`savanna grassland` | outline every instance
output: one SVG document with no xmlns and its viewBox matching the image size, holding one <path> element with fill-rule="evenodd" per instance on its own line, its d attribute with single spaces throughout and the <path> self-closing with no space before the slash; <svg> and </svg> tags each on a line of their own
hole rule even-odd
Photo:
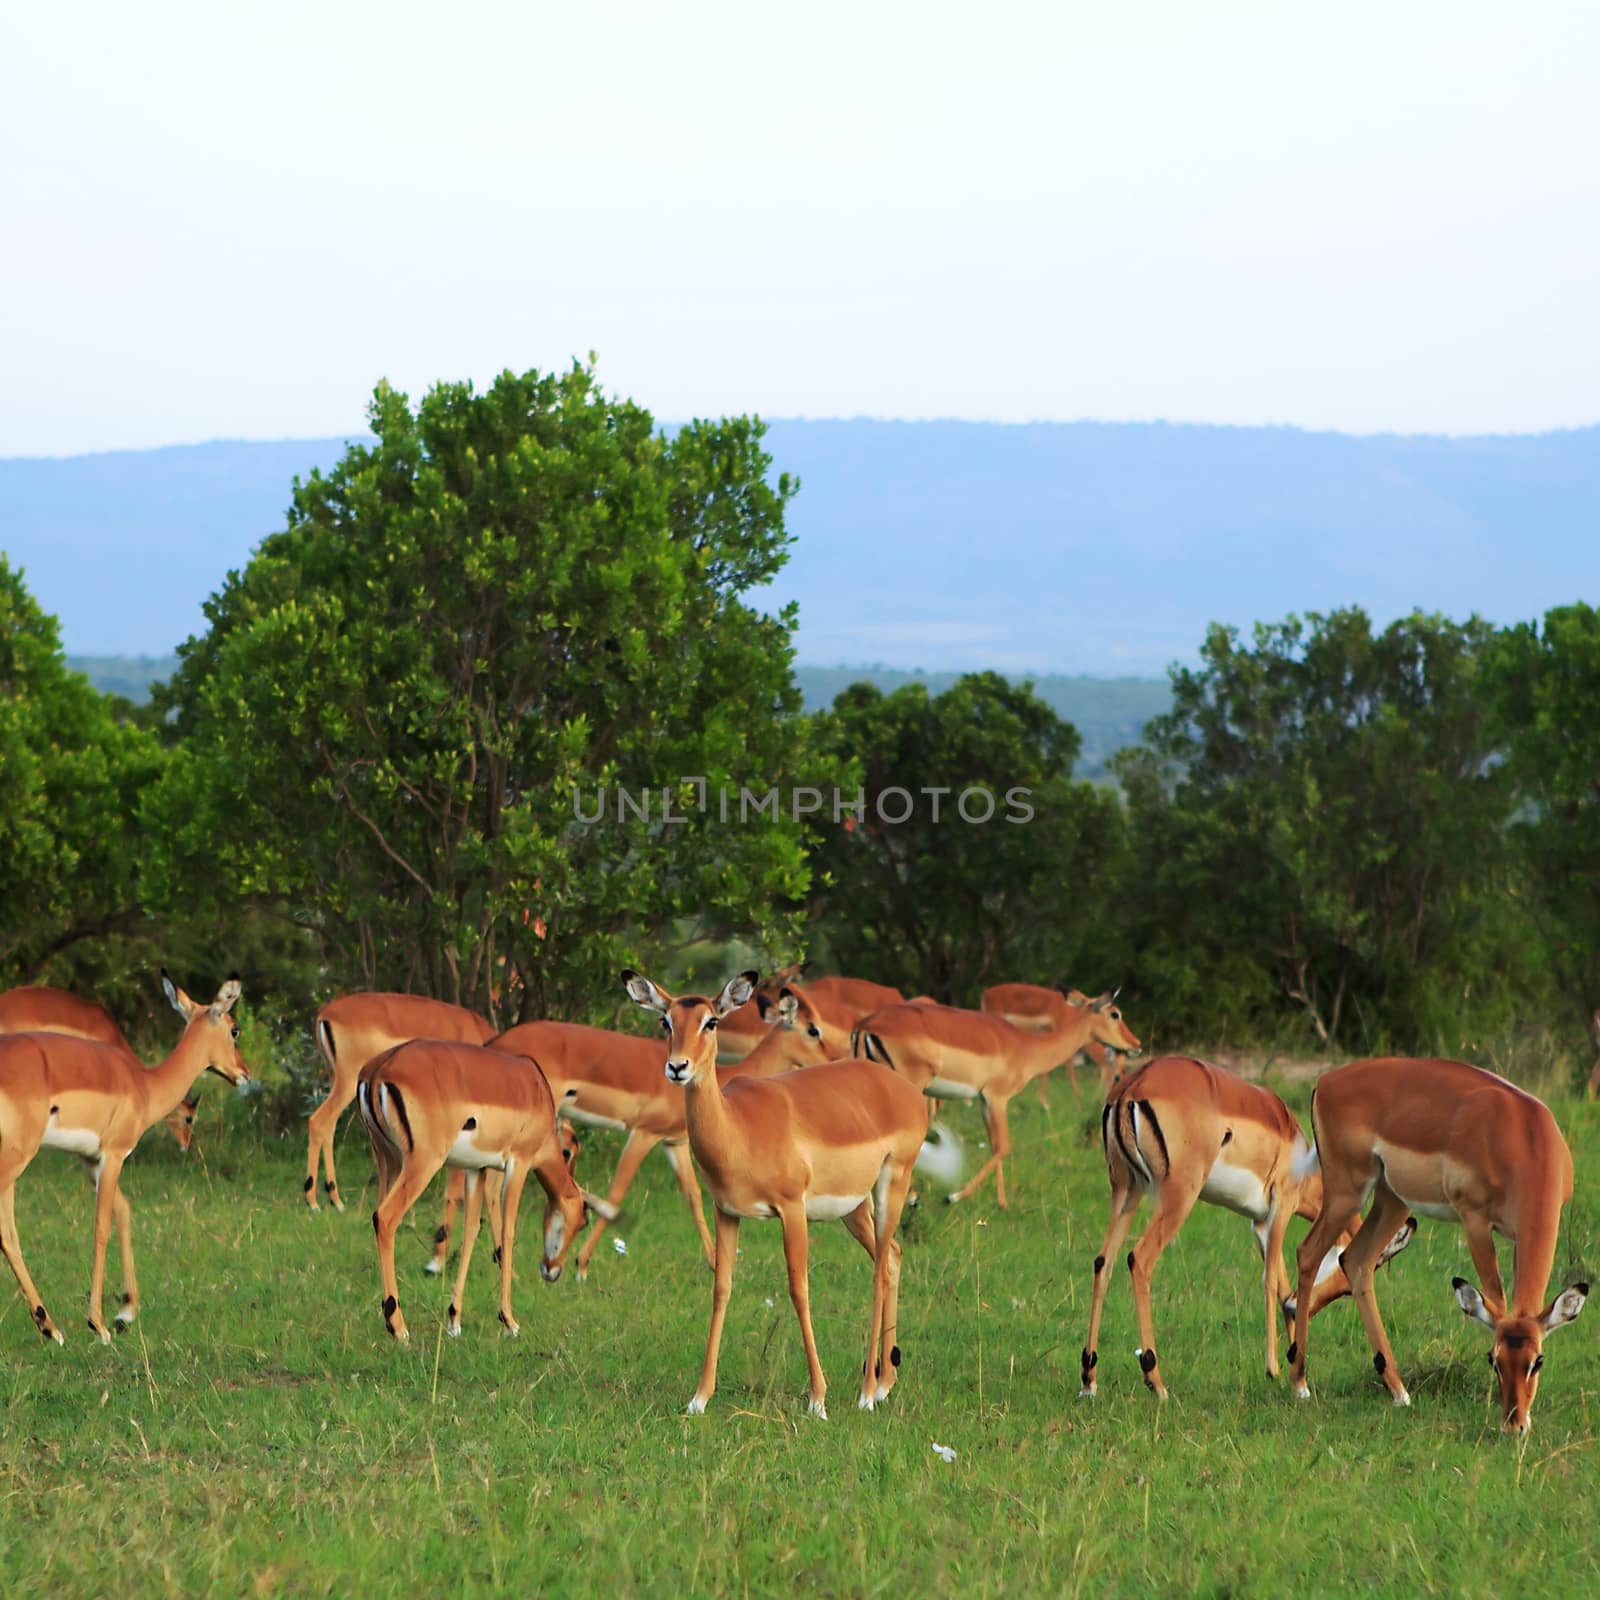
<svg viewBox="0 0 1600 1600">
<path fill-rule="evenodd" d="M 1014 1108 L 1013 1207 L 923 1205 L 908 1222 L 901 1312 L 902 1380 L 883 1410 L 864 1416 L 853 1405 L 868 1298 L 868 1262 L 836 1224 L 814 1229 L 811 1291 L 833 1420 L 806 1417 L 803 1356 L 785 1289 L 777 1225 L 745 1225 L 716 1398 L 706 1417 L 682 1416 L 701 1359 L 711 1284 L 664 1161 L 647 1162 L 619 1225 L 586 1283 L 538 1281 L 536 1223 L 525 1208 L 517 1287 L 520 1340 L 499 1337 L 488 1244 L 479 1245 L 459 1342 L 441 1337 L 448 1285 L 422 1274 L 438 1197 L 426 1197 L 401 1237 L 403 1300 L 414 1343 L 399 1349 L 384 1336 L 371 1228 L 371 1163 L 358 1127 L 347 1122 L 338 1149 L 350 1210 L 311 1216 L 299 1201 L 305 1144 L 215 1088 L 202 1106 L 197 1149 L 185 1159 L 156 1128 L 124 1174 L 135 1215 L 145 1309 L 134 1328 L 103 1349 L 74 1314 L 87 1285 L 90 1190 L 75 1160 L 44 1154 L 18 1184 L 18 1221 L 29 1264 L 69 1344 L 44 1346 L 8 1280 L 0 1316 L 6 1399 L 0 1433 L 0 1566 L 7 1594 L 478 1595 L 501 1594 L 1198 1594 L 1582 1592 L 1600 1569 L 1600 1346 L 1592 1314 L 1553 1339 L 1530 1439 L 1522 1448 L 1499 1437 L 1485 1362 L 1487 1335 L 1456 1310 L 1448 1280 L 1469 1265 L 1460 1229 L 1432 1222 L 1380 1279 L 1380 1297 L 1415 1405 L 1388 1405 L 1348 1300 L 1314 1324 L 1309 1406 L 1262 1375 L 1259 1268 L 1245 1223 L 1202 1206 L 1163 1259 L 1154 1281 L 1157 1340 L 1173 1400 L 1159 1408 L 1140 1383 L 1126 1273 L 1114 1281 L 1101 1343 L 1101 1397 L 1078 1401 L 1077 1361 L 1107 1199 L 1091 1091 L 1072 1099 L 1058 1074 L 1048 1116 L 1029 1098 Z M 1600 1107 L 1555 1097 L 1579 1170 L 1556 1266 L 1561 1281 L 1591 1276 L 1600 1259 Z M 592 1135 L 579 1165 L 592 1186 L 608 1177 L 616 1142 Z M 952 1120 L 975 1141 L 977 1120 L 958 1110 Z"/>
</svg>

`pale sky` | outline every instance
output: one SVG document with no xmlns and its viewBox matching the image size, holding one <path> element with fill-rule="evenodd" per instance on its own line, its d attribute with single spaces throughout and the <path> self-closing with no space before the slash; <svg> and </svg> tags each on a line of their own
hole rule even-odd
<svg viewBox="0 0 1600 1600">
<path fill-rule="evenodd" d="M 356 4 L 278 0 L 270 7 L 122 3 L 6 8 L 0 32 L 0 455 L 54 454 L 230 437 L 299 437 L 356 431 L 380 375 L 417 394 L 435 379 L 558 364 L 595 349 L 603 382 L 669 419 L 701 414 L 1274 422 L 1353 431 L 1527 432 L 1600 419 L 1600 7 L 1590 3 L 1251 4 L 1222 0 L 1073 4 L 579 3 Z"/>
</svg>

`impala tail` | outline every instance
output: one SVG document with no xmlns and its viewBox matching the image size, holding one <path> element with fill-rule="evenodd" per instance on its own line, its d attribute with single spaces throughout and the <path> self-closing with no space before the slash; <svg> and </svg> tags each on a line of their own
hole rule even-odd
<svg viewBox="0 0 1600 1600">
<path fill-rule="evenodd" d="M 962 1143 L 955 1133 L 940 1123 L 930 1125 L 928 1136 L 922 1144 L 915 1162 L 916 1171 L 925 1174 L 945 1188 L 952 1189 L 959 1185 L 965 1169 L 965 1153 Z"/>
</svg>

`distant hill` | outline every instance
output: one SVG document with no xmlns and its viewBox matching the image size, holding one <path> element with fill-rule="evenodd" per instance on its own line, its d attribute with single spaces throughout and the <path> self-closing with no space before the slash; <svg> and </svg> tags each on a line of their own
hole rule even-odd
<svg viewBox="0 0 1600 1600">
<path fill-rule="evenodd" d="M 1134 424 L 900 423 L 860 421 L 774 421 L 767 440 L 777 464 L 803 480 L 788 520 L 797 542 L 770 599 L 799 601 L 801 662 L 876 661 L 892 668 L 1157 677 L 1173 659 L 1191 659 L 1211 620 L 1238 625 L 1357 602 L 1382 623 L 1415 607 L 1510 622 L 1576 598 L 1600 599 L 1600 427 L 1518 438 L 1355 437 L 1284 429 Z M 294 476 L 337 460 L 342 439 L 218 444 L 47 460 L 0 459 L 0 547 L 24 565 L 40 602 L 61 617 L 66 648 L 77 654 L 161 654 L 204 625 L 199 603 L 282 520 Z"/>
<path fill-rule="evenodd" d="M 1107 679 L 1045 675 L 1034 680 L 1034 691 L 1079 730 L 1084 747 L 1076 769 L 1082 776 L 1097 777 L 1104 774 L 1106 760 L 1115 750 L 1138 742 L 1145 722 L 1169 707 L 1170 697 L 1167 681 L 1135 678 Z M 823 708 L 850 684 L 868 680 L 888 692 L 914 680 L 925 683 L 930 694 L 941 694 L 956 681 L 956 673 L 919 674 L 876 666 L 800 667 L 795 672 L 807 711 Z M 97 688 L 142 704 L 148 699 L 150 683 L 170 677 L 177 669 L 178 657 L 67 656 L 68 667 L 85 674 Z"/>
</svg>

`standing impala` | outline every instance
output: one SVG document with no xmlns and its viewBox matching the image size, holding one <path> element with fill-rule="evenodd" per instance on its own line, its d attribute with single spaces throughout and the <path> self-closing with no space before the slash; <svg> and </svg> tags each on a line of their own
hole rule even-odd
<svg viewBox="0 0 1600 1600">
<path fill-rule="evenodd" d="M 759 979 L 753 971 L 731 978 L 717 997 L 671 996 L 637 973 L 625 971 L 622 978 L 631 999 L 659 1016 L 668 1044 L 666 1075 L 684 1088 L 689 1143 L 713 1195 L 717 1216 L 716 1274 L 711 1323 L 701 1381 L 686 1410 L 702 1413 L 715 1389 L 720 1338 L 732 1281 L 741 1218 L 780 1218 L 790 1291 L 801 1330 L 810 1375 L 809 1410 L 826 1419 L 826 1382 L 816 1350 L 809 1305 L 808 1262 L 809 1220 L 838 1218 L 874 1259 L 872 1307 L 858 1406 L 869 1410 L 886 1398 L 895 1381 L 901 1353 L 896 1340 L 900 1249 L 894 1236 L 927 1128 L 927 1105 L 913 1084 L 870 1062 L 835 1061 L 766 1078 L 733 1078 L 724 1085 L 715 1069 L 718 1022 L 750 998 Z"/>
<path fill-rule="evenodd" d="M 329 1095 L 309 1118 L 308 1167 L 303 1189 L 307 1206 L 317 1212 L 316 1182 L 320 1155 L 326 1170 L 325 1188 L 331 1205 L 341 1213 L 345 1208 L 338 1191 L 334 1162 L 334 1134 L 339 1116 L 355 1097 L 358 1078 L 365 1064 L 392 1046 L 418 1038 L 484 1044 L 495 1034 L 492 1025 L 474 1013 L 443 1001 L 395 993 L 354 993 L 335 998 L 318 1011 L 312 1030 L 332 1076 Z"/>
<path fill-rule="evenodd" d="M 987 987 L 980 996 L 980 1009 L 985 1013 L 998 1016 L 1020 1028 L 1040 1032 L 1059 1030 L 1076 1019 L 1075 1013 L 1090 1003 L 1088 996 L 1077 990 L 1064 991 L 1027 983 L 1007 983 Z M 1076 1093 L 1076 1069 L 1079 1062 L 1087 1058 L 1095 1063 L 1101 1075 L 1103 1091 L 1108 1093 L 1117 1074 L 1115 1053 L 1092 1037 L 1075 1055 L 1064 1060 L 1072 1093 Z M 1041 1074 L 1037 1080 L 1037 1092 L 1041 1106 L 1048 1106 L 1047 1088 L 1048 1074 Z"/>
<path fill-rule="evenodd" d="M 1589 1285 L 1575 1283 L 1544 1304 L 1556 1249 L 1561 1210 L 1573 1193 L 1573 1160 L 1554 1118 L 1541 1101 L 1491 1073 L 1459 1061 L 1399 1058 L 1358 1061 L 1323 1074 L 1314 1091 L 1311 1116 L 1315 1146 L 1305 1164 L 1321 1168 L 1324 1208 L 1300 1248 L 1296 1341 L 1291 1357 L 1296 1395 L 1310 1398 L 1306 1381 L 1308 1286 L 1342 1219 L 1373 1195 L 1372 1207 L 1342 1260 L 1374 1354 L 1374 1366 L 1397 1406 L 1411 1403 L 1380 1318 L 1371 1282 L 1378 1247 L 1409 1209 L 1434 1218 L 1460 1220 L 1482 1291 L 1458 1277 L 1452 1280 L 1459 1308 L 1494 1332 L 1489 1358 L 1497 1376 L 1505 1431 L 1525 1434 L 1542 1367 L 1544 1337 L 1580 1315 Z M 1496 1232 L 1513 1241 L 1514 1276 L 1509 1303 L 1504 1293 L 1492 1237 Z"/>
<path fill-rule="evenodd" d="M 110 1014 L 96 1002 L 80 998 L 67 991 L 47 986 L 27 986 L 0 993 L 0 1035 L 24 1032 L 53 1032 L 113 1045 L 138 1062 L 138 1057 Z M 192 1092 L 163 1120 L 184 1153 L 191 1149 L 198 1094 Z M 126 1203 L 119 1198 L 118 1219 L 120 1224 Z"/>
<path fill-rule="evenodd" d="M 536 1060 L 549 1082 L 561 1117 L 581 1125 L 627 1131 L 628 1136 L 606 1200 L 619 1209 L 644 1159 L 658 1144 L 663 1148 L 700 1237 L 708 1265 L 715 1267 L 714 1247 L 705 1222 L 700 1191 L 689 1153 L 683 1089 L 665 1078 L 665 1042 L 571 1023 L 537 1022 L 519 1025 L 492 1041 L 490 1048 Z M 771 1008 L 761 1044 L 737 1063 L 718 1070 L 724 1076 L 766 1076 L 831 1059 L 819 1022 L 807 1001 L 786 987 Z M 576 1277 L 583 1282 L 607 1223 L 603 1216 L 591 1228 L 576 1260 Z M 452 1175 L 445 1216 L 436 1235 L 435 1253 L 424 1270 L 440 1273 L 448 1247 L 451 1196 L 457 1178 Z M 491 1228 L 494 1224 L 494 1189 L 489 1194 Z"/>
<path fill-rule="evenodd" d="M 448 1165 L 466 1172 L 466 1218 L 454 1292 L 445 1331 L 458 1336 L 467 1273 L 481 1218 L 484 1170 L 497 1169 L 504 1177 L 501 1231 L 499 1318 L 507 1335 L 520 1333 L 512 1311 L 511 1290 L 517 1219 L 523 1187 L 531 1172 L 547 1195 L 541 1275 L 549 1282 L 559 1277 L 566 1251 L 584 1225 L 586 1209 L 614 1219 L 614 1209 L 579 1189 L 565 1160 L 556 1125 L 555 1104 L 544 1076 L 532 1062 L 471 1044 L 425 1039 L 397 1045 L 368 1063 L 358 1079 L 358 1104 L 379 1171 L 379 1201 L 373 1217 L 384 1297 L 382 1305 L 387 1330 L 400 1343 L 408 1342 L 394 1262 L 394 1237 L 401 1220 L 441 1167 Z"/>
<path fill-rule="evenodd" d="M 1102 1139 L 1112 1195 L 1111 1215 L 1101 1252 L 1095 1257 L 1089 1329 L 1082 1355 L 1082 1398 L 1096 1395 L 1099 1327 L 1113 1260 L 1146 1193 L 1154 1196 L 1154 1216 L 1127 1259 L 1142 1344 L 1136 1354 L 1147 1386 L 1162 1400 L 1168 1395 L 1158 1366 L 1150 1303 L 1150 1282 L 1157 1261 L 1198 1200 L 1222 1206 L 1249 1219 L 1262 1258 L 1266 1319 L 1265 1365 L 1268 1377 L 1277 1377 L 1277 1315 L 1295 1315 L 1281 1249 L 1290 1216 L 1317 1217 L 1322 1205 L 1322 1184 L 1317 1174 L 1296 1174 L 1295 1163 L 1309 1151 L 1297 1121 L 1278 1094 L 1195 1058 L 1168 1056 L 1150 1061 L 1111 1090 L 1102 1115 Z M 1352 1216 L 1332 1249 L 1320 1260 L 1308 1316 L 1350 1291 L 1336 1257 L 1359 1218 Z M 1409 1244 L 1416 1222 L 1410 1218 L 1391 1239 L 1383 1261 Z"/>
<path fill-rule="evenodd" d="M 209 1007 L 195 1003 L 162 974 L 164 992 L 187 1023 L 178 1045 L 164 1061 L 149 1070 L 115 1046 L 56 1033 L 34 1032 L 0 1037 L 0 1247 L 16 1277 L 41 1335 L 62 1344 L 63 1338 L 44 1307 L 23 1260 L 14 1215 L 16 1179 L 41 1148 L 65 1150 L 91 1162 L 97 1187 L 88 1326 L 106 1343 L 111 1336 L 102 1316 L 105 1249 L 120 1197 L 119 1182 L 122 1165 L 141 1135 L 175 1108 L 208 1068 L 237 1085 L 250 1077 L 235 1045 L 238 1031 L 229 1014 L 241 991 L 238 978 L 229 978 Z M 137 1316 L 140 1302 L 125 1208 L 121 1212 L 125 1293 L 114 1322 L 123 1327 Z"/>
<path fill-rule="evenodd" d="M 873 1014 L 862 1023 L 856 1035 L 856 1053 L 905 1075 L 929 1096 L 981 1100 L 992 1152 L 970 1180 L 946 1198 L 951 1204 L 970 1196 L 992 1169 L 995 1174 L 997 1204 L 1004 1210 L 1007 1204 L 1002 1163 L 1010 1148 L 1006 1106 L 1026 1083 L 1070 1057 L 1092 1041 L 1134 1054 L 1141 1044 L 1126 1026 L 1110 992 L 1087 1003 L 1059 1029 L 1044 1034 L 1020 1028 L 998 1016 L 923 1002 L 906 1003 Z"/>
<path fill-rule="evenodd" d="M 865 980 L 840 977 L 821 978 L 801 988 L 798 980 L 808 963 L 803 962 L 785 968 L 763 980 L 752 998 L 728 1017 L 718 1031 L 718 1059 L 735 1062 L 760 1046 L 775 1019 L 774 1010 L 784 989 L 802 995 L 809 1004 L 826 1045 L 828 1060 L 849 1055 L 851 1035 L 860 1020 L 874 1011 L 902 1001 L 899 990 Z"/>
</svg>

